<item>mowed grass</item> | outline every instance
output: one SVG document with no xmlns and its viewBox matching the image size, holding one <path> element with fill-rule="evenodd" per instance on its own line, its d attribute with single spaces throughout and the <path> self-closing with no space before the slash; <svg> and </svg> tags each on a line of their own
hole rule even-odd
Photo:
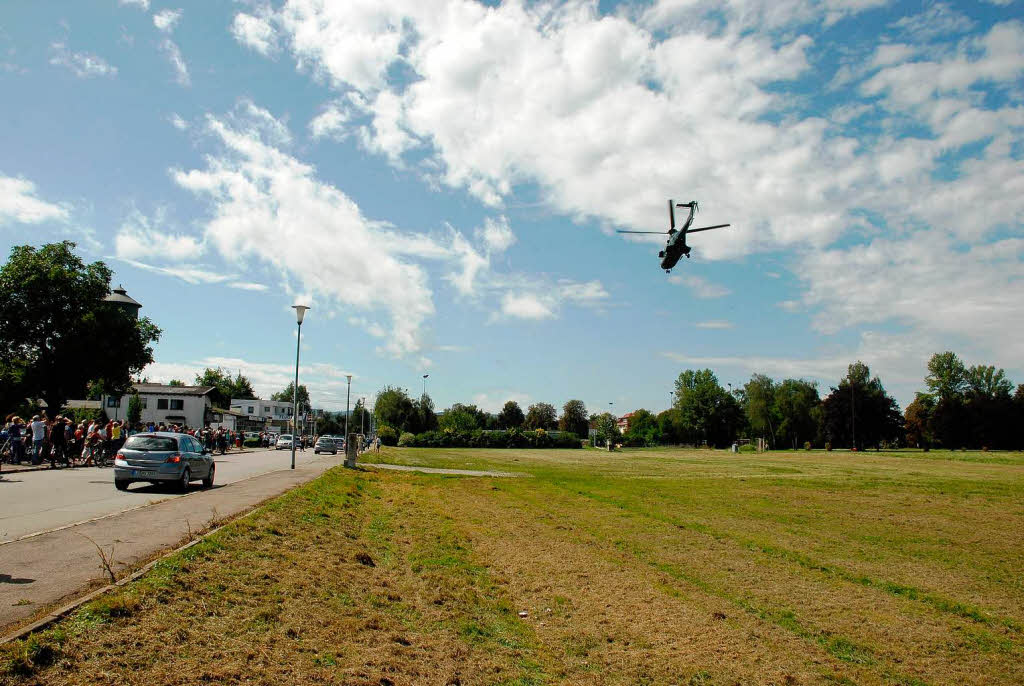
<svg viewBox="0 0 1024 686">
<path fill-rule="evenodd" d="M 464 477 L 336 469 L 172 558 L 116 595 L 101 598 L 40 636 L 4 648 L 1 683 L 52 684 L 330 683 L 339 684 L 808 684 L 1024 684 L 1024 456 L 1019 453 L 896 453 L 798 452 L 757 455 L 683 450 L 572 451 L 387 449 L 373 460 L 401 464 L 523 472 L 528 478 Z"/>
</svg>

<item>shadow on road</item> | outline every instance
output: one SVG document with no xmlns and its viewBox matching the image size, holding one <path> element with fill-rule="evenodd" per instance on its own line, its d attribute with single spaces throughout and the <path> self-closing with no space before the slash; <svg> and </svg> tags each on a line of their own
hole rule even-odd
<svg viewBox="0 0 1024 686">
<path fill-rule="evenodd" d="M 0 584 L 27 584 L 34 583 L 35 579 L 27 578 L 18 578 L 12 577 L 7 574 L 0 574 Z"/>
</svg>

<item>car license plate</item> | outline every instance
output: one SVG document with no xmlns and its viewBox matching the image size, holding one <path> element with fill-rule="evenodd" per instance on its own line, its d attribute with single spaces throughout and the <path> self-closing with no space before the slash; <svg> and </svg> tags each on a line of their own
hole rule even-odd
<svg viewBox="0 0 1024 686">
<path fill-rule="evenodd" d="M 144 478 L 150 478 L 155 477 L 157 474 L 157 472 L 133 469 L 131 472 L 131 477 Z"/>
</svg>

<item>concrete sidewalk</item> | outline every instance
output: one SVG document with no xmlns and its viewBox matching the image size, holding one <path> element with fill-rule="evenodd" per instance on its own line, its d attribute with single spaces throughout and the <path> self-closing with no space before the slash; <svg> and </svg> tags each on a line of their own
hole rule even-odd
<svg viewBox="0 0 1024 686">
<path fill-rule="evenodd" d="M 188 533 L 204 529 L 215 519 L 234 516 L 315 478 L 328 469 L 341 463 L 340 456 L 325 455 L 321 459 L 289 469 L 272 472 L 208 490 L 194 488 L 190 494 L 94 521 L 0 545 L 0 627 L 5 633 L 32 620 L 57 604 L 65 603 L 95 587 L 109 583 L 93 541 L 107 551 L 113 546 L 114 570 L 121 572 L 181 543 Z"/>
</svg>

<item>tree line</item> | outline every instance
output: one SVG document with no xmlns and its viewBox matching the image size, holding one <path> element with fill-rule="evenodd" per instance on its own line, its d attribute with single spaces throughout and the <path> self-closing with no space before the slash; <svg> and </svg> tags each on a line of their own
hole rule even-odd
<svg viewBox="0 0 1024 686">
<path fill-rule="evenodd" d="M 642 408 L 630 413 L 626 430 L 620 433 L 616 417 L 609 413 L 589 414 L 582 400 L 567 400 L 560 415 L 551 403 L 532 403 L 525 413 L 516 401 L 508 401 L 497 415 L 488 413 L 474 405 L 456 403 L 437 415 L 429 395 L 413 400 L 403 389 L 387 386 L 379 393 L 374 412 L 383 440 L 395 441 L 404 433 L 418 434 L 435 430 L 462 434 L 478 430 L 562 430 L 585 438 L 592 428 L 596 443 L 611 440 L 631 446 L 677 444 L 726 446 L 739 439 L 763 438 L 770 449 L 795 449 L 811 447 L 868 449 L 884 447 L 1019 448 L 1023 441 L 1013 430 L 1024 421 L 1024 383 L 1014 388 L 1003 370 L 985 364 L 967 368 L 953 352 L 935 353 L 928 363 L 927 392 L 920 392 L 904 413 L 877 376 L 860 360 L 849 365 L 845 376 L 822 398 L 817 382 L 790 378 L 779 380 L 756 373 L 742 387 L 726 390 L 711 369 L 683 370 L 675 380 L 670 409 L 657 413 Z"/>
</svg>

